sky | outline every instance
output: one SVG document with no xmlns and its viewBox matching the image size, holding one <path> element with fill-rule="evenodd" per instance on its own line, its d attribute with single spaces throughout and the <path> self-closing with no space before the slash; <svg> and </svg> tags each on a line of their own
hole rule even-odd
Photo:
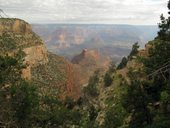
<svg viewBox="0 0 170 128">
<path fill-rule="evenodd" d="M 160 21 L 159 18 L 162 13 L 166 15 L 167 13 L 167 4 L 168 0 L 0 0 L 0 7 L 9 17 L 13 17 L 18 18 L 25 20 L 30 23 L 39 23 L 43 24 L 52 23 L 66 23 L 70 24 L 74 23 L 83 24 L 121 24 L 144 25 L 156 25 Z"/>
</svg>

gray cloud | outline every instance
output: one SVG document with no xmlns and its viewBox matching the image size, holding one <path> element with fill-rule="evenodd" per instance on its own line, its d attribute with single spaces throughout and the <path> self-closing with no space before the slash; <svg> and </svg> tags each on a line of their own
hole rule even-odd
<svg viewBox="0 0 170 128">
<path fill-rule="evenodd" d="M 0 9 L 2 9 L 11 17 L 15 17 L 23 19 L 31 23 L 93 23 L 116 24 L 155 24 L 159 21 L 159 17 L 161 13 L 166 13 L 167 11 L 166 5 L 168 0 L 42 0 L 0 0 Z"/>
</svg>

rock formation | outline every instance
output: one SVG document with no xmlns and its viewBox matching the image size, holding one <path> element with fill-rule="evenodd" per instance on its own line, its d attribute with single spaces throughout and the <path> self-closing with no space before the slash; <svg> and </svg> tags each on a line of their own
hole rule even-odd
<svg viewBox="0 0 170 128">
<path fill-rule="evenodd" d="M 86 84 L 88 81 L 90 76 L 92 76 L 95 71 L 98 70 L 102 71 L 104 73 L 108 68 L 111 61 L 111 59 L 110 58 L 106 58 L 100 55 L 100 54 L 97 50 L 87 49 L 83 49 L 81 53 L 78 55 L 74 56 L 71 62 L 74 64 L 75 64 L 75 66 L 79 72 L 80 75 L 81 73 L 81 78 L 80 80 L 82 85 Z"/>
</svg>

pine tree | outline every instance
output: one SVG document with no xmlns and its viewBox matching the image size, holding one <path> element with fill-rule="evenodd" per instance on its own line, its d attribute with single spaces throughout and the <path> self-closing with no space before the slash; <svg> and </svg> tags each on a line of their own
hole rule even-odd
<svg viewBox="0 0 170 128">
<path fill-rule="evenodd" d="M 167 20 L 163 15 L 163 13 L 160 18 L 161 22 L 161 23 L 158 24 L 160 31 L 158 33 L 158 38 L 165 41 L 170 41 L 170 17 L 168 16 Z M 170 0 L 168 3 L 168 6 L 167 6 L 170 11 Z M 170 15 L 170 12 L 168 12 L 169 13 Z"/>
<path fill-rule="evenodd" d="M 26 127 L 24 128 L 30 127 L 32 123 L 35 110 L 38 106 L 38 93 L 35 87 L 36 86 L 33 86 L 29 83 L 21 78 L 21 69 L 23 68 L 22 59 L 21 57 L 20 59 L 20 55 L 14 57 L 4 56 L 0 56 L 0 114 L 0 127 Z"/>
<path fill-rule="evenodd" d="M 170 80 L 169 82 L 170 73 L 168 72 L 163 72 L 153 76 L 152 80 L 148 81 L 149 83 L 145 85 L 144 89 L 145 88 L 146 89 L 148 97 L 151 100 L 152 104 L 158 103 L 158 110 L 155 111 L 153 106 L 153 109 L 152 107 L 154 117 L 153 118 L 153 122 L 151 126 L 148 127 L 151 128 L 168 128 L 168 127 L 170 124 L 170 110 L 168 107 L 170 104 Z M 164 64 L 170 60 L 170 17 L 169 17 L 166 19 L 162 14 L 161 17 L 161 22 L 159 25 L 160 31 L 158 32 L 158 36 L 156 40 L 153 41 L 153 46 L 149 51 L 149 57 L 144 64 L 145 67 L 150 70 L 150 73 L 153 72 L 164 65 Z M 170 9 L 170 0 L 168 3 L 168 9 Z"/>
<path fill-rule="evenodd" d="M 139 46 L 137 41 L 134 45 L 133 43 L 132 49 L 128 57 L 128 59 L 132 59 L 134 55 L 135 56 L 138 52 Z"/>
<path fill-rule="evenodd" d="M 131 81 L 131 84 L 129 85 L 127 85 L 127 92 L 123 97 L 122 104 L 125 110 L 128 112 L 131 119 L 129 122 L 129 127 L 132 128 L 144 128 L 146 126 L 151 124 L 152 123 L 152 119 L 150 111 L 147 106 L 148 106 L 148 98 L 146 93 L 144 89 L 143 88 L 143 84 L 139 77 L 139 72 L 136 72 L 136 73 L 130 70 L 128 74 L 129 77 Z"/>
<path fill-rule="evenodd" d="M 117 67 L 117 69 L 124 69 L 122 68 L 126 67 L 126 65 L 128 61 L 129 60 L 125 57 L 123 57 L 120 63 Z"/>
</svg>

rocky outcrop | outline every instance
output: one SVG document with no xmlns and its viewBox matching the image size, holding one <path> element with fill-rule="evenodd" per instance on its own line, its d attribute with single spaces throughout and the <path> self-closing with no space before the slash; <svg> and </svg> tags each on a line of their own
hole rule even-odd
<svg viewBox="0 0 170 128">
<path fill-rule="evenodd" d="M 37 66 L 41 64 L 46 64 L 48 62 L 47 51 L 47 50 L 44 45 L 37 45 L 39 46 L 34 46 L 26 48 L 23 49 L 24 53 L 26 54 L 25 59 L 25 63 L 30 66 Z"/>
<path fill-rule="evenodd" d="M 145 58 L 148 57 L 149 53 L 149 49 L 153 47 L 151 44 L 148 43 L 145 45 L 145 49 L 143 49 L 138 52 L 138 56 L 145 57 Z"/>
<path fill-rule="evenodd" d="M 31 74 L 31 67 L 29 66 L 25 67 L 27 68 L 22 69 L 22 78 L 29 80 L 31 80 L 32 75 Z"/>
<path fill-rule="evenodd" d="M 6 18 L 2 19 L 1 17 L 0 24 L 0 33 L 5 32 L 3 31 L 13 32 L 19 34 L 27 34 L 32 33 L 32 30 L 30 25 L 24 21 L 19 19 L 11 19 L 13 18 L 9 19 Z"/>
<path fill-rule="evenodd" d="M 34 46 L 26 48 L 23 49 L 23 50 L 26 55 L 24 61 L 24 65 L 25 63 L 27 67 L 26 68 L 22 70 L 22 77 L 26 79 L 31 80 L 31 68 L 34 67 L 39 66 L 39 65 L 48 63 L 47 50 L 44 45 L 37 45 L 39 46 Z"/>
<path fill-rule="evenodd" d="M 72 63 L 77 64 L 81 64 L 81 65 L 85 64 L 86 65 L 90 65 L 87 63 L 91 63 L 89 62 L 96 64 L 94 63 L 98 63 L 96 62 L 100 60 L 100 56 L 98 51 L 94 50 L 83 49 L 81 53 L 78 55 L 74 57 L 73 56 Z"/>
<path fill-rule="evenodd" d="M 83 85 L 87 83 L 88 83 L 89 77 L 92 76 L 95 71 L 98 70 L 102 71 L 104 73 L 108 68 L 111 61 L 110 58 L 105 57 L 101 56 L 97 50 L 85 49 L 83 49 L 81 53 L 73 58 L 71 62 L 74 64 L 76 69 L 79 73 L 81 77 L 79 81 Z"/>
</svg>

